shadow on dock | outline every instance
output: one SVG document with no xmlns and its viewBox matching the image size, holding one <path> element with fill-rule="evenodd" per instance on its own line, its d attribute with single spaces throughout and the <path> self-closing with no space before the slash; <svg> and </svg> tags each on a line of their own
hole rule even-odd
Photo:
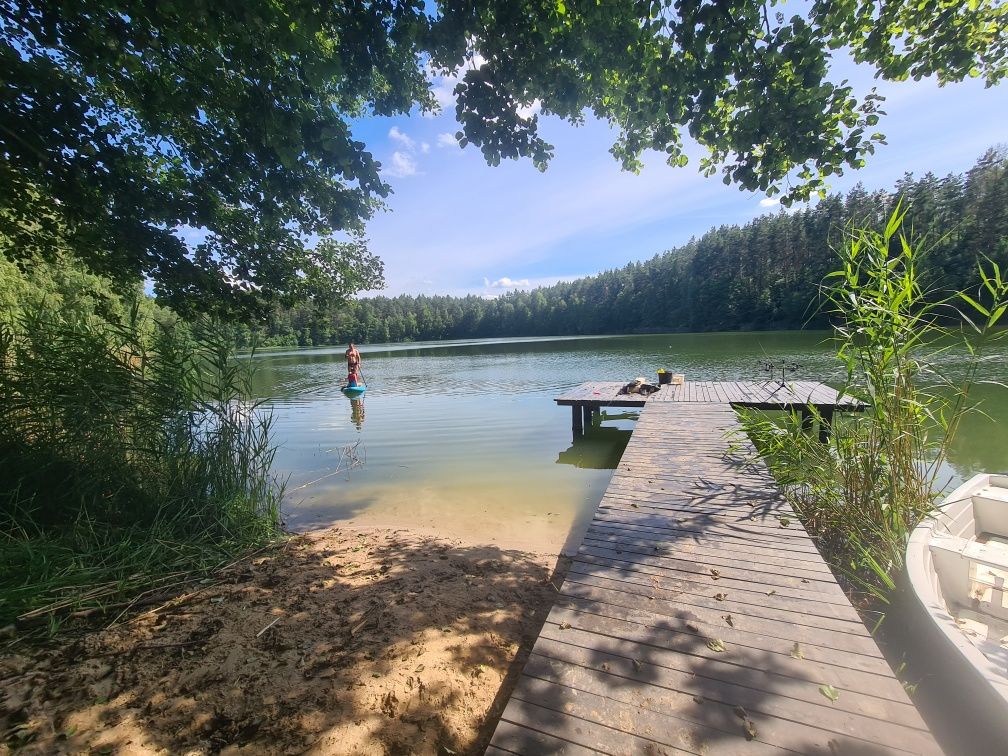
<svg viewBox="0 0 1008 756">
<path fill-rule="evenodd" d="M 723 385 L 686 387 L 720 394 L 681 401 L 648 402 L 576 553 L 527 664 L 495 731 L 488 753 L 534 754 L 596 750 L 608 753 L 823 753 L 866 754 L 939 752 L 924 723 L 765 466 L 753 458 L 751 446 L 728 441 L 739 425 Z"/>
</svg>

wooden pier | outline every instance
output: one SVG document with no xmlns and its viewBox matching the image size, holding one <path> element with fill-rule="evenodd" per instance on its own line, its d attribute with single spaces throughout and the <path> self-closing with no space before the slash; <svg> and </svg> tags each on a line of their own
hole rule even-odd
<svg viewBox="0 0 1008 756">
<path fill-rule="evenodd" d="M 820 439 L 825 440 L 828 435 L 834 413 L 838 411 L 858 411 L 863 408 L 860 402 L 822 383 L 806 381 L 779 381 L 769 380 L 760 382 L 722 381 L 705 381 L 689 382 L 679 385 L 662 385 L 658 392 L 646 397 L 639 394 L 620 394 L 621 389 L 627 384 L 619 382 L 593 382 L 583 384 L 555 399 L 557 405 L 572 407 L 572 431 L 575 437 L 582 435 L 585 428 L 591 427 L 592 419 L 601 407 L 642 407 L 652 402 L 703 403 L 718 403 L 764 410 L 794 410 L 802 413 L 803 421 L 810 427 L 815 414 L 820 418 Z"/>
<path fill-rule="evenodd" d="M 688 384 L 648 398 L 631 438 L 574 559 L 553 608 L 497 726 L 487 753 L 728 754 L 804 753 L 833 754 L 940 753 L 927 728 L 764 465 L 753 461 L 746 439 L 726 436 L 739 428 L 731 404 L 751 404 L 744 384 Z M 592 384 L 557 400 L 607 403 L 623 400 L 594 390 L 614 384 Z M 829 394 L 809 383 L 793 396 L 828 405 Z M 774 403 L 767 395 L 757 395 L 761 405 Z"/>
</svg>

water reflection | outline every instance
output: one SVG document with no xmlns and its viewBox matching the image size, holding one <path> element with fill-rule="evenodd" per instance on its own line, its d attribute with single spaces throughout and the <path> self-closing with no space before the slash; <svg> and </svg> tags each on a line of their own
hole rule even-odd
<svg viewBox="0 0 1008 756">
<path fill-rule="evenodd" d="M 560 452 L 556 460 L 557 464 L 565 464 L 584 469 L 612 470 L 616 468 L 629 441 L 634 427 L 633 423 L 639 416 L 639 411 L 608 411 L 604 409 L 594 415 L 592 427 L 585 430 L 584 435 L 574 438 L 570 447 Z M 606 422 L 616 422 L 618 426 L 602 426 Z"/>
<path fill-rule="evenodd" d="M 583 469 L 615 469 L 630 439 L 633 430 L 612 427 L 595 427 L 584 435 L 575 439 L 569 448 L 558 453 L 557 463 L 570 465 Z"/>
<path fill-rule="evenodd" d="M 362 430 L 365 414 L 364 402 L 363 398 L 350 399 L 351 409 L 351 421 L 358 431 Z"/>
</svg>

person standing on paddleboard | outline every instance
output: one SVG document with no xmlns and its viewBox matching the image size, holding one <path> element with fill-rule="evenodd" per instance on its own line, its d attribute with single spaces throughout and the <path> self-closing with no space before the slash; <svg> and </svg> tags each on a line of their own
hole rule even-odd
<svg viewBox="0 0 1008 756">
<path fill-rule="evenodd" d="M 360 354 L 353 343 L 351 341 L 345 353 L 347 361 L 348 374 L 356 374 L 359 372 L 360 362 Z"/>
</svg>

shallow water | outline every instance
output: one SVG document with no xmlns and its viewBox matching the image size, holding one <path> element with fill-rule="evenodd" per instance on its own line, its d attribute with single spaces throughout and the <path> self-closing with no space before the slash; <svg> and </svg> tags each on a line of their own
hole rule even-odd
<svg viewBox="0 0 1008 756">
<path fill-rule="evenodd" d="M 272 402 L 279 450 L 275 469 L 290 478 L 284 516 L 290 527 L 301 529 L 337 524 L 401 527 L 468 541 L 553 553 L 576 546 L 633 428 L 632 414 L 613 409 L 601 432 L 572 446 L 569 409 L 554 406 L 553 396 L 589 380 L 629 380 L 637 376 L 651 376 L 660 367 L 685 374 L 688 380 L 763 380 L 766 376 L 759 363 L 767 359 L 801 364 L 789 377 L 839 384 L 844 373 L 825 332 L 694 334 L 443 342 L 359 347 L 368 390 L 363 400 L 350 401 L 338 391 L 347 375 L 343 347 L 258 354 L 256 392 Z M 1008 470 L 1008 391 L 984 385 L 977 390 L 990 419 L 976 414 L 966 420 L 952 449 L 946 476 L 954 482 L 980 471 Z M 984 364 L 984 378 L 1008 380 L 1008 353 L 1003 348 Z M 354 445 L 358 463 L 347 470 L 347 447 Z M 953 369 L 962 356 L 951 352 L 947 359 Z"/>
</svg>

